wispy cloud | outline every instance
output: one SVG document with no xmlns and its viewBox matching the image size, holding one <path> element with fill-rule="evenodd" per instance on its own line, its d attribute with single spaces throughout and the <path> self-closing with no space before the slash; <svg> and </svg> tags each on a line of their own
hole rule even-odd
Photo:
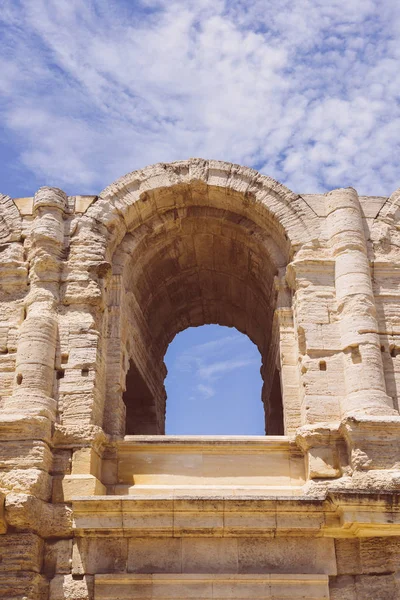
<svg viewBox="0 0 400 600">
<path fill-rule="evenodd" d="M 209 386 L 202 384 L 197 384 L 197 389 L 202 395 L 205 399 L 209 399 L 215 395 L 215 389 L 210 386 Z M 192 400 L 195 400 L 195 397 L 192 397 Z"/>
<path fill-rule="evenodd" d="M 175 361 L 175 367 L 177 371 L 184 372 L 196 371 L 198 375 L 209 363 L 215 364 L 220 358 L 233 353 L 237 354 L 246 339 L 244 335 L 239 334 L 230 335 L 203 343 L 193 345 L 188 349 L 178 355 Z"/>
<path fill-rule="evenodd" d="M 199 371 L 204 368 L 204 364 L 208 361 L 216 361 L 219 357 L 225 353 L 227 349 L 231 351 L 241 346 L 246 339 L 243 335 L 238 334 L 226 336 L 200 344 L 193 345 L 187 350 L 179 355 L 175 362 L 175 368 L 181 372 L 187 372 L 195 369 Z"/>
<path fill-rule="evenodd" d="M 297 192 L 315 192 L 339 186 L 354 185 L 363 194 L 389 194 L 399 185 L 400 117 L 399 95 L 400 83 L 400 4 L 395 0 L 284 0 L 277 2 L 261 0 L 146 0 L 136 2 L 100 0 L 4 0 L 2 4 L 1 117 L 7 136 L 1 155 L 15 158 L 31 192 L 42 182 L 61 186 L 71 193 L 94 193 L 124 173 L 157 161 L 169 161 L 194 156 L 223 159 L 250 165 L 282 181 Z M 5 175 L 3 191 L 15 196 L 16 173 Z"/>
<path fill-rule="evenodd" d="M 213 380 L 226 374 L 230 372 L 250 365 L 255 363 L 256 361 L 252 359 L 241 359 L 237 360 L 229 360 L 203 366 L 198 369 L 198 376 L 205 379 L 209 380 Z"/>
<path fill-rule="evenodd" d="M 228 374 L 251 365 L 260 364 L 261 359 L 258 351 L 253 344 L 249 347 L 249 340 L 245 335 L 239 334 L 229 335 L 200 344 L 196 344 L 178 355 L 175 360 L 174 369 L 181 373 L 192 374 L 192 390 L 199 392 L 206 399 L 215 396 L 215 384 Z"/>
</svg>

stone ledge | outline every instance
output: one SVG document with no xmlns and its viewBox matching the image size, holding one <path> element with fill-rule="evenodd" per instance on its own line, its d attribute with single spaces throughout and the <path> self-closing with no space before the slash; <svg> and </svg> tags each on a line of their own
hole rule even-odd
<svg viewBox="0 0 400 600">
<path fill-rule="evenodd" d="M 298 495 L 305 482 L 304 454 L 289 437 L 283 436 L 128 436 L 123 440 L 116 442 L 104 452 L 101 480 L 108 485 L 108 494 L 131 494 L 152 495 L 152 493 L 173 495 L 177 492 L 197 495 L 203 490 L 213 495 L 224 493 L 234 496 L 243 494 L 262 495 L 287 496 Z"/>
<path fill-rule="evenodd" d="M 68 475 L 68 474 L 60 478 L 56 476 L 53 480 L 53 493 L 52 500 L 57 503 L 64 502 L 70 502 L 73 497 L 82 492 L 88 496 L 96 496 L 106 494 L 106 487 L 95 477 L 89 474 L 74 474 Z"/>
<path fill-rule="evenodd" d="M 258 436 L 228 436 L 220 435 L 216 436 L 208 435 L 127 435 L 121 440 L 114 440 L 119 450 L 128 450 L 132 447 L 161 446 L 159 447 L 171 446 L 196 448 L 197 446 L 208 447 L 211 452 L 213 447 L 226 446 L 235 448 L 240 447 L 241 452 L 244 447 L 258 447 L 264 450 L 270 450 L 284 448 L 290 448 L 297 449 L 293 439 L 288 436 L 270 436 L 266 435 Z"/>
<path fill-rule="evenodd" d="M 143 537 L 148 536 L 163 537 L 205 536 L 210 537 L 241 536 L 299 536 L 303 535 L 323 537 L 376 537 L 400 535 L 400 494 L 361 493 L 350 491 L 339 491 L 322 498 L 287 498 L 245 497 L 239 499 L 225 498 L 176 497 L 172 498 L 144 498 L 140 496 L 106 496 L 94 498 L 73 498 L 72 503 L 75 536 L 100 535 Z"/>
<path fill-rule="evenodd" d="M 159 498 L 144 498 L 140 496 L 105 496 L 94 498 L 76 498 L 72 501 L 75 535 L 97 535 L 162 536 L 214 536 L 218 537 L 243 535 L 248 536 L 255 535 L 273 537 L 279 533 L 283 535 L 293 535 L 297 533 L 306 533 L 310 535 L 321 535 L 321 529 L 325 522 L 324 510 L 332 511 L 329 504 L 321 500 L 302 500 L 290 498 L 281 499 L 249 496 L 238 499 L 189 497 Z"/>
<path fill-rule="evenodd" d="M 95 596 L 97 600 L 107 600 L 111 597 L 117 597 L 121 600 L 130 600 L 134 598 L 156 598 L 160 600 L 174 600 L 178 598 L 194 598 L 199 599 L 228 600 L 242 598 L 265 599 L 272 598 L 291 598 L 291 600 L 300 600 L 306 597 L 310 600 L 329 600 L 328 577 L 324 575 L 275 575 L 271 574 L 237 575 L 226 575 L 208 574 L 196 575 L 176 574 L 166 575 L 162 574 L 140 575 L 117 574 L 115 575 L 95 575 Z"/>
</svg>

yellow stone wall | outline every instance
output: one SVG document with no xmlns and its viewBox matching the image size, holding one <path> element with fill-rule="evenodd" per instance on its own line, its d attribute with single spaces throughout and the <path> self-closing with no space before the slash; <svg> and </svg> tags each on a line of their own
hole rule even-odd
<svg viewBox="0 0 400 600">
<path fill-rule="evenodd" d="M 217 161 L 192 159 L 170 164 L 160 164 L 124 176 L 96 196 L 69 196 L 55 188 L 41 187 L 32 198 L 0 197 L 0 597 L 19 600 L 276 599 L 390 600 L 400 598 L 400 423 L 398 396 L 400 381 L 400 263 L 399 192 L 389 197 L 360 197 L 353 188 L 334 190 L 326 194 L 298 194 L 248 168 Z M 248 335 L 261 352 L 266 437 L 205 437 L 165 436 L 165 351 L 175 334 L 188 327 L 210 323 L 231 326 Z M 278 373 L 283 404 L 279 410 L 273 380 Z"/>
</svg>

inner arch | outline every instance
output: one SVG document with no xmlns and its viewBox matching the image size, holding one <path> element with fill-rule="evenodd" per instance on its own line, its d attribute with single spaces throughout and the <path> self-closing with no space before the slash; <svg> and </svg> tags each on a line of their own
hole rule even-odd
<svg viewBox="0 0 400 600">
<path fill-rule="evenodd" d="M 279 380 L 277 365 L 279 335 L 274 317 L 276 298 L 274 279 L 278 272 L 289 260 L 290 244 L 266 208 L 254 210 L 255 220 L 247 198 L 238 192 L 230 192 L 229 202 L 223 193 L 221 197 L 179 187 L 173 200 L 174 188 L 156 190 L 135 203 L 135 210 L 138 216 L 136 226 L 126 234 L 114 256 L 113 269 L 115 284 L 122 291 L 119 302 L 122 378 L 114 372 L 108 376 L 108 396 L 118 397 L 122 384 L 123 396 L 116 400 L 118 410 L 107 413 L 105 425 L 113 432 L 141 434 L 164 434 L 165 428 L 166 394 L 164 384 L 166 373 L 164 357 L 169 344 L 177 333 L 191 327 L 212 324 L 233 327 L 247 335 L 257 347 L 262 358 L 263 399 L 268 433 L 283 433 L 277 416 L 282 410 L 271 405 Z M 127 406 L 135 406 L 126 419 L 123 414 Z"/>
</svg>

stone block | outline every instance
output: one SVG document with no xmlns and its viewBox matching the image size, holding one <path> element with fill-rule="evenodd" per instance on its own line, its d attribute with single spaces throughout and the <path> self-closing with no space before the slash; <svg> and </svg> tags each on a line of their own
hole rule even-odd
<svg viewBox="0 0 400 600">
<path fill-rule="evenodd" d="M 127 566 L 128 548 L 128 539 L 113 538 L 107 537 L 83 537 L 74 540 L 72 559 L 72 574 L 77 575 L 84 574 L 107 573 L 117 573 L 126 571 Z"/>
<path fill-rule="evenodd" d="M 233 538 L 206 538 L 202 539 L 190 538 L 186 538 L 182 540 L 182 573 L 238 573 L 238 541 Z"/>
<path fill-rule="evenodd" d="M 45 546 L 43 570 L 47 577 L 51 578 L 58 574 L 67 574 L 71 572 L 72 558 L 72 539 L 62 539 L 60 540 L 49 540 Z"/>
<path fill-rule="evenodd" d="M 72 474 L 70 475 L 65 475 L 61 481 L 62 493 L 63 502 L 70 502 L 74 496 L 91 496 L 106 495 L 106 488 L 97 478 L 91 475 L 77 474 Z"/>
<path fill-rule="evenodd" d="M 357 597 L 366 600 L 387 600 L 392 599 L 394 600 L 399 597 L 399 589 L 394 574 L 388 574 L 374 575 L 369 575 L 355 576 L 355 585 Z"/>
<path fill-rule="evenodd" d="M 32 600 L 48 600 L 49 588 L 48 581 L 42 575 L 32 572 L 14 571 L 10 571 L 6 572 L 0 572 L 0 588 L 2 596 L 5 600 L 23 600 L 27 599 Z"/>
<path fill-rule="evenodd" d="M 182 571 L 182 538 L 131 538 L 129 541 L 127 570 L 131 573 L 178 573 Z"/>
<path fill-rule="evenodd" d="M 360 553 L 360 544 L 363 540 L 355 539 L 335 539 L 335 545 L 337 564 L 337 570 L 339 575 L 351 575 L 360 574 L 362 571 Z"/>
<path fill-rule="evenodd" d="M 31 215 L 33 211 L 33 197 L 25 197 L 23 198 L 18 198 L 14 199 L 14 203 L 15 203 L 21 215 L 25 216 L 27 215 Z"/>
<path fill-rule="evenodd" d="M 331 600 L 358 600 L 354 577 L 346 575 L 347 576 L 343 576 L 335 577 L 331 578 L 329 584 L 329 596 Z"/>
<path fill-rule="evenodd" d="M 315 448 L 311 448 L 308 452 L 308 475 L 310 479 L 327 478 L 335 478 L 340 476 L 341 472 L 338 466 L 338 461 L 335 450 L 329 447 L 317 447 Z"/>
<path fill-rule="evenodd" d="M 94 600 L 94 583 L 93 576 L 85 576 L 82 578 L 75 578 L 71 575 L 57 575 L 50 581 L 49 592 L 49 600 Z"/>
<path fill-rule="evenodd" d="M 30 571 L 40 573 L 42 565 L 44 545 L 43 541 L 39 536 L 32 533 L 10 533 L 5 535 L 0 536 L 0 572 L 9 571 Z"/>
<path fill-rule="evenodd" d="M 91 448 L 81 448 L 73 452 L 72 459 L 72 469 L 71 471 L 72 475 L 79 475 L 83 474 L 86 475 L 90 474 L 100 480 L 101 474 L 101 460 L 99 456 L 96 451 Z"/>
<path fill-rule="evenodd" d="M 19 441 L 2 441 L 0 448 L 0 469 L 3 470 L 37 468 L 43 470 L 50 470 L 52 463 L 52 454 L 47 443 L 39 440 Z"/>
<path fill-rule="evenodd" d="M 46 501 L 50 499 L 52 482 L 50 475 L 46 472 L 35 468 L 29 469 L 13 469 L 0 471 L 0 490 L 4 493 L 10 492 L 30 494 L 36 497 Z"/>
<path fill-rule="evenodd" d="M 269 573 L 282 574 L 286 573 L 299 574 L 304 572 L 331 575 L 336 575 L 336 561 L 334 543 L 332 539 L 293 538 L 278 537 L 273 539 L 255 538 L 245 538 L 237 540 L 238 548 L 238 573 Z"/>
</svg>

